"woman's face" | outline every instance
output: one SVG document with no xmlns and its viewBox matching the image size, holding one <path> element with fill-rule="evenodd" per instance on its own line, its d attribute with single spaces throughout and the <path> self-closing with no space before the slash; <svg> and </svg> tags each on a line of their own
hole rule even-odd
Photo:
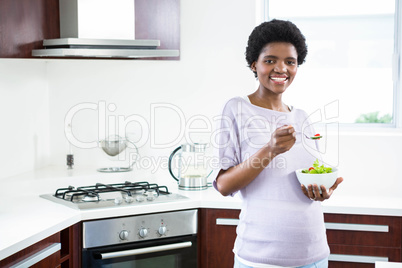
<svg viewBox="0 0 402 268">
<path fill-rule="evenodd" d="M 298 55 L 296 49 L 292 44 L 284 42 L 273 42 L 267 44 L 262 50 L 258 58 L 258 60 L 251 65 L 252 70 L 256 72 L 260 83 L 260 89 L 267 90 L 275 94 L 282 94 L 292 82 L 297 72 L 297 57 Z"/>
</svg>

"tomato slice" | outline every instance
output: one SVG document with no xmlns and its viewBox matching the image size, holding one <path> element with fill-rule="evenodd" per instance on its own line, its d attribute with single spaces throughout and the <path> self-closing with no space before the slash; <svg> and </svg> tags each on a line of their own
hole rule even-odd
<svg viewBox="0 0 402 268">
<path fill-rule="evenodd" d="M 310 166 L 309 171 L 314 170 L 314 169 L 315 168 L 311 167 Z"/>
<path fill-rule="evenodd" d="M 316 134 L 313 136 L 322 136 L 320 134 Z"/>
</svg>

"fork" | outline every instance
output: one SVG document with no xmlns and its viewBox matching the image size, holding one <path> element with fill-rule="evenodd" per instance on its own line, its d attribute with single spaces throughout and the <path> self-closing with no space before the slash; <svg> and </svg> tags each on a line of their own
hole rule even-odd
<svg viewBox="0 0 402 268">
<path fill-rule="evenodd" d="M 322 135 L 310 137 L 308 136 L 304 133 L 303 133 L 305 137 L 305 138 L 313 140 L 317 140 L 322 138 Z"/>
</svg>

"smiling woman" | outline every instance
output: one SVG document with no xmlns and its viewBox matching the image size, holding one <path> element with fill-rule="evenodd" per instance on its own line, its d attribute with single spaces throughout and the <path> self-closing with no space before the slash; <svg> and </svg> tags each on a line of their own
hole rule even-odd
<svg viewBox="0 0 402 268">
<path fill-rule="evenodd" d="M 303 63 L 307 54 L 306 39 L 296 25 L 289 21 L 273 19 L 256 26 L 249 37 L 245 53 L 248 66 L 256 77 L 258 81 L 257 89 L 248 96 L 230 98 L 223 107 L 221 120 L 217 123 L 216 156 L 219 162 L 215 167 L 213 175 L 214 180 L 213 185 L 222 195 L 241 195 L 242 205 L 234 248 L 235 258 L 235 268 L 264 267 L 314 267 L 327 268 L 329 252 L 320 202 L 330 198 L 333 192 L 342 181 L 342 177 L 336 178 L 331 185 L 322 186 L 317 183 L 302 185 L 298 182 L 295 171 L 309 166 L 319 154 L 316 141 L 302 137 L 301 132 L 311 138 L 315 132 L 306 113 L 301 109 L 287 105 L 282 100 L 282 96 L 291 88 L 299 66 Z M 311 152 L 308 148 L 315 148 Z"/>
<path fill-rule="evenodd" d="M 400 42 L 401 34 L 398 1 L 393 0 L 375 1 L 358 0 L 354 1 L 284 0 L 265 0 L 265 20 L 276 19 L 290 20 L 300 28 L 308 40 L 309 56 L 308 60 L 300 71 L 304 75 L 298 75 L 299 79 L 294 82 L 293 90 L 288 93 L 287 102 L 305 109 L 308 114 L 335 101 L 339 101 L 339 116 L 337 120 L 341 123 L 374 123 L 378 125 L 396 126 L 401 125 L 397 121 L 399 114 L 395 104 L 400 96 L 399 66 L 401 46 Z M 320 101 L 316 105 L 302 106 L 310 100 L 312 96 L 318 96 Z M 369 116 L 375 113 L 377 117 Z"/>
</svg>

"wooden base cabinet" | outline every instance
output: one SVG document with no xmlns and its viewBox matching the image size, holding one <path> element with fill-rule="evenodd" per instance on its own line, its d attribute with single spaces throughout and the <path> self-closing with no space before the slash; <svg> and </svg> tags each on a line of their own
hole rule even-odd
<svg viewBox="0 0 402 268">
<path fill-rule="evenodd" d="M 329 259 L 329 268 L 374 268 L 377 261 L 402 262 L 402 217 L 362 215 L 336 214 L 325 213 L 324 216 L 327 232 L 328 243 L 331 251 Z M 200 209 L 199 214 L 199 267 L 204 268 L 229 267 L 233 267 L 234 261 L 234 255 L 232 251 L 236 235 L 236 228 L 238 221 L 240 210 L 222 209 Z"/>
<path fill-rule="evenodd" d="M 344 268 L 375 268 L 375 261 L 402 262 L 402 234 L 401 217 L 361 215 L 332 214 L 324 214 L 326 224 L 328 241 L 331 251 L 329 268 L 336 268 L 340 267 Z"/>
<path fill-rule="evenodd" d="M 233 267 L 234 263 L 234 254 L 232 251 L 236 235 L 236 228 L 239 216 L 240 210 L 224 209 L 199 209 L 199 230 L 198 228 L 199 235 L 198 239 L 199 257 L 199 268 L 220 268 Z"/>
<path fill-rule="evenodd" d="M 80 267 L 81 259 L 80 260 L 81 250 L 81 222 L 74 225 L 44 239 L 31 246 L 20 251 L 7 258 L 0 261 L 0 267 L 11 267 L 11 266 L 19 268 L 25 267 L 42 268 L 75 268 Z"/>
</svg>

